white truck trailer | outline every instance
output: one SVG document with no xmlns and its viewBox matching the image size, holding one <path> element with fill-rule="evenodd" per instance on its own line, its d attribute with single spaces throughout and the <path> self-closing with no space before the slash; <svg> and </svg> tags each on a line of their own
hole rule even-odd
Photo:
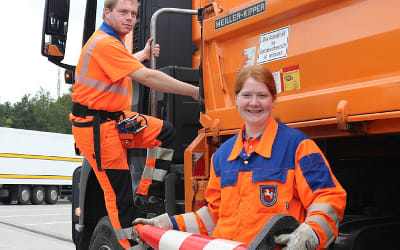
<svg viewBox="0 0 400 250">
<path fill-rule="evenodd" d="M 72 178 L 73 172 L 81 163 L 83 159 L 81 156 L 76 156 L 74 148 L 74 140 L 73 135 L 29 130 L 0 127 L 0 201 L 4 204 L 37 204 L 45 203 L 50 204 L 56 203 L 59 198 L 70 198 L 72 193 Z"/>
</svg>

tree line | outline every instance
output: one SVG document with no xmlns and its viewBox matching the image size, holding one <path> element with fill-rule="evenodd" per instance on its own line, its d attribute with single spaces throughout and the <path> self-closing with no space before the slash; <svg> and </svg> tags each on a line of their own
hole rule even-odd
<svg viewBox="0 0 400 250">
<path fill-rule="evenodd" d="M 69 121 L 69 114 L 71 110 L 72 100 L 69 94 L 65 94 L 57 98 L 58 99 L 51 98 L 50 92 L 46 91 L 41 88 L 35 95 L 25 94 L 18 102 L 11 104 L 10 102 L 0 103 L 0 127 L 6 127 L 24 129 L 51 132 L 71 134 L 71 124 Z"/>
</svg>

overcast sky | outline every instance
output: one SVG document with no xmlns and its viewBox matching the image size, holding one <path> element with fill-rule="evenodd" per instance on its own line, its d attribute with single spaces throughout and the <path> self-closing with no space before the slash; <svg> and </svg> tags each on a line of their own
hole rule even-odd
<svg viewBox="0 0 400 250">
<path fill-rule="evenodd" d="M 19 101 L 26 94 L 34 95 L 42 88 L 50 93 L 53 98 L 57 99 L 57 89 L 58 67 L 50 62 L 45 57 L 41 56 L 41 36 L 43 20 L 43 16 L 45 0 L 21 0 L 17 1 L 2 1 L 3 10 L 0 16 L 1 30 L 3 35 L 0 41 L 0 54 L 2 59 L 2 63 L 0 69 L 1 76 L 0 104 L 8 101 L 12 103 Z M 82 28 L 84 5 L 82 0 L 71 0 L 71 9 L 75 13 L 70 18 L 67 46 L 66 57 L 63 62 L 76 65 L 79 55 L 82 38 Z M 65 84 L 64 79 L 64 70 L 60 68 L 60 91 L 61 95 L 68 92 L 69 85 Z"/>
</svg>

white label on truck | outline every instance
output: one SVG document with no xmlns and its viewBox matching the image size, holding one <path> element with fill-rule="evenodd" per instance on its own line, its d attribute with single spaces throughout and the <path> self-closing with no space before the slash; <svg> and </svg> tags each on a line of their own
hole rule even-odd
<svg viewBox="0 0 400 250">
<path fill-rule="evenodd" d="M 244 67 L 246 67 L 254 65 L 255 61 L 256 53 L 256 48 L 255 46 L 243 50 L 243 55 L 247 57 L 247 60 L 245 62 Z"/>
<path fill-rule="evenodd" d="M 287 57 L 288 44 L 289 34 L 289 26 L 287 26 L 282 28 L 265 33 L 260 35 L 260 42 L 258 52 L 258 57 L 257 64 L 261 64 L 277 60 L 282 59 Z"/>
<path fill-rule="evenodd" d="M 278 94 L 282 92 L 282 87 L 281 76 L 281 72 L 279 71 L 275 72 L 272 72 L 273 77 L 274 77 L 276 88 L 276 93 Z"/>
</svg>

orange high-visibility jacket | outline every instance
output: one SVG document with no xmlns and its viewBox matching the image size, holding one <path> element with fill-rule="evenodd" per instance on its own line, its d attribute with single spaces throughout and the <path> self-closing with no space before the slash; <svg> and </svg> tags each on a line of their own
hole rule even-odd
<svg viewBox="0 0 400 250">
<path fill-rule="evenodd" d="M 116 37 L 108 34 L 102 30 L 96 30 L 83 48 L 76 70 L 75 77 L 76 81 L 71 96 L 73 101 L 86 106 L 92 109 L 113 112 L 126 110 L 128 103 L 128 92 L 129 74 L 138 69 L 145 67 L 140 62 L 129 53 L 120 40 Z"/>
<path fill-rule="evenodd" d="M 338 233 L 338 226 L 343 216 L 346 202 L 346 193 L 332 173 L 327 161 L 316 144 L 303 133 L 276 121 L 271 117 L 253 152 L 247 155 L 243 142 L 244 126 L 241 132 L 224 143 L 213 156 L 211 164 L 210 177 L 206 193 L 207 206 L 201 208 L 195 213 L 184 214 L 171 217 L 175 229 L 200 233 L 205 233 L 217 238 L 222 238 L 241 242 L 250 243 L 271 217 L 279 213 L 284 213 L 294 216 L 300 223 L 305 222 L 313 228 L 319 238 L 320 244 L 319 248 L 324 248 L 334 240 Z"/>
</svg>

